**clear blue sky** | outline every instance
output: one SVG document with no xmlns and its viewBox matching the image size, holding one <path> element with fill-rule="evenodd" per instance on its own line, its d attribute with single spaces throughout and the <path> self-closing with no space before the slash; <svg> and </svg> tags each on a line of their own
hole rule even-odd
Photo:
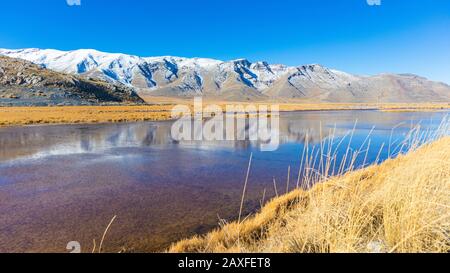
<svg viewBox="0 0 450 273">
<path fill-rule="evenodd" d="M 365 0 L 177 0 L 165 1 L 143 0 L 81 0 L 81 6 L 68 6 L 65 0 L 8 0 L 1 3 L 0 16 L 0 48 L 52 48 L 66 50 L 82 48 L 92 48 L 108 52 L 121 52 L 143 56 L 172 55 L 191 57 L 208 57 L 226 60 L 244 57 L 253 61 L 260 60 L 291 65 L 299 65 L 309 63 L 320 63 L 326 66 L 358 74 L 374 74 L 384 72 L 409 72 L 450 83 L 450 0 L 381 0 L 381 6 L 369 6 Z"/>
</svg>

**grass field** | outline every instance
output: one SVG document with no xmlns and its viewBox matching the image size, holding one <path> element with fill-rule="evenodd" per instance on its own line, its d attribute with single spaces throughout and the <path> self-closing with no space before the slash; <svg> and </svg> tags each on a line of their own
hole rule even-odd
<svg viewBox="0 0 450 273">
<path fill-rule="evenodd" d="M 142 106 L 72 106 L 50 107 L 0 107 L 0 126 L 28 125 L 37 124 L 84 123 L 125 122 L 167 120 L 171 118 L 170 111 L 177 104 L 183 104 L 192 105 L 193 101 L 179 99 L 175 101 L 168 99 L 160 98 L 153 102 L 158 104 Z M 280 111 L 304 111 L 335 110 L 376 109 L 384 111 L 436 111 L 446 109 L 450 109 L 450 104 L 446 103 L 434 104 L 427 103 L 421 104 L 343 104 L 323 103 L 319 104 L 307 103 L 284 103 L 279 103 Z M 250 104 L 247 102 L 230 102 L 205 100 L 203 104 L 217 104 L 225 109 L 225 104 Z M 267 102 L 258 102 L 254 104 L 267 104 Z"/>
<path fill-rule="evenodd" d="M 345 172 L 328 177 L 323 177 L 315 172 L 306 175 L 306 184 L 315 185 L 311 188 L 302 185 L 288 194 L 275 198 L 264 206 L 259 213 L 242 221 L 222 224 L 221 228 L 204 236 L 199 236 L 176 243 L 167 251 L 172 252 L 279 252 L 283 253 L 374 252 L 436 252 L 449 253 L 450 246 L 450 137 L 446 136 L 449 128 L 445 127 L 435 142 L 421 146 L 413 144 L 409 153 L 363 169 Z M 329 162 L 322 165 L 326 170 Z M 309 169 L 306 159 L 305 170 Z"/>
<path fill-rule="evenodd" d="M 165 120 L 170 119 L 170 111 L 173 105 L 152 105 L 150 106 L 73 106 L 51 107 L 0 107 L 0 126 L 26 125 L 37 124 L 83 123 L 123 122 Z"/>
</svg>

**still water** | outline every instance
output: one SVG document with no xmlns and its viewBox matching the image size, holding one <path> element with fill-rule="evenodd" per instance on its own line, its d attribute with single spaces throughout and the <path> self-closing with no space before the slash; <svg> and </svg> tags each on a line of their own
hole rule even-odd
<svg viewBox="0 0 450 273">
<path fill-rule="evenodd" d="M 286 191 L 287 170 L 290 165 L 295 180 L 306 137 L 310 146 L 317 144 L 333 130 L 336 140 L 347 135 L 355 127 L 351 145 L 355 150 L 362 145 L 370 134 L 370 148 L 365 162 L 371 163 L 378 157 L 382 160 L 388 157 L 388 144 L 400 142 L 415 125 L 420 124 L 423 131 L 436 129 L 449 112 L 422 112 L 336 111 L 319 112 L 294 112 L 281 114 L 280 126 L 281 144 L 278 150 L 271 152 L 261 152 L 257 143 L 248 141 L 232 142 L 174 142 L 170 136 L 171 122 L 156 122 L 113 124 L 41 126 L 0 128 L 0 252 L 66 252 L 66 244 L 71 241 L 80 241 L 82 251 L 91 251 L 94 238 L 98 244 L 107 225 L 113 216 L 117 216 L 104 242 L 104 250 L 115 252 L 123 250 L 140 252 L 162 250 L 173 242 L 192 235 L 204 233 L 216 227 L 220 219 L 233 220 L 238 215 L 241 195 L 249 157 L 253 152 L 253 159 L 245 205 L 246 214 L 259 208 L 264 191 L 267 198 L 274 195 L 273 177 L 280 183 L 278 193 Z"/>
</svg>

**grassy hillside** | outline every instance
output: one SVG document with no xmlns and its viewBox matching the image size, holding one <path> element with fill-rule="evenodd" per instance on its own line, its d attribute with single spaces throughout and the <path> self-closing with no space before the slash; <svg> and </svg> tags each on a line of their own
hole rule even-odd
<svg viewBox="0 0 450 273">
<path fill-rule="evenodd" d="M 220 229 L 212 232 L 203 237 L 197 237 L 176 243 L 168 250 L 171 252 L 321 252 L 450 252 L 450 137 L 443 137 L 433 143 L 424 146 L 403 156 L 360 170 L 329 178 L 307 190 L 299 189 L 271 201 L 257 214 L 239 223 L 226 224 Z"/>
</svg>

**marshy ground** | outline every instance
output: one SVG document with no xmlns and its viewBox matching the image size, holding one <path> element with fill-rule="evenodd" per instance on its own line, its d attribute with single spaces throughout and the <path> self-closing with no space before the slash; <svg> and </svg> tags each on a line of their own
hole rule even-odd
<svg viewBox="0 0 450 273">
<path fill-rule="evenodd" d="M 219 229 L 204 236 L 182 241 L 172 246 L 168 252 L 294 252 L 298 253 L 323 252 L 435 252 L 449 253 L 450 249 L 450 209 L 449 205 L 450 187 L 450 137 L 443 137 L 435 142 L 424 146 L 403 156 L 360 170 L 328 178 L 308 190 L 298 189 L 271 201 L 259 213 L 244 221 L 225 224 Z"/>
<path fill-rule="evenodd" d="M 147 121 L 158 121 L 171 119 L 171 110 L 177 104 L 181 104 L 192 105 L 193 101 L 185 99 L 179 99 L 175 100 L 160 98 L 147 98 L 147 101 L 155 101 L 157 104 L 134 106 L 65 106 L 43 107 L 0 107 L 0 126 L 12 126 L 42 124 L 59 124 L 92 123 L 128 122 Z M 299 111 L 362 110 L 375 109 L 385 111 L 401 112 L 406 111 L 436 111 L 450 109 L 450 104 L 446 103 L 400 104 L 401 103 L 385 104 L 352 104 L 318 103 L 279 102 L 280 111 Z M 203 105 L 210 104 L 217 104 L 225 109 L 225 105 L 230 104 L 250 104 L 247 102 L 235 102 L 213 101 L 205 100 Z M 266 102 L 258 102 L 254 105 L 263 104 L 274 104 Z"/>
<path fill-rule="evenodd" d="M 291 171 L 290 189 L 295 189 L 300 157 L 315 161 L 317 149 L 327 151 L 320 141 L 330 141 L 338 153 L 331 156 L 336 165 L 345 158 L 347 144 L 353 151 L 362 150 L 355 167 L 383 161 L 396 152 L 405 138 L 411 141 L 410 126 L 417 126 L 419 138 L 424 139 L 423 133 L 434 132 L 447 115 L 445 111 L 398 112 L 374 111 L 306 111 L 280 113 L 281 146 L 275 153 L 258 153 L 258 144 L 249 142 L 217 143 L 173 143 L 169 137 L 172 122 L 149 122 L 6 127 L 0 128 L 0 196 L 2 201 L 0 223 L 0 249 L 5 252 L 65 252 L 67 242 L 75 240 L 81 243 L 83 251 L 91 251 L 94 238 L 98 241 L 111 217 L 118 215 L 107 235 L 102 252 L 130 251 L 141 252 L 163 251 L 178 240 L 216 229 L 220 218 L 222 225 L 237 219 L 248 157 L 252 152 L 254 156 L 241 219 L 260 210 L 265 201 L 287 192 L 286 179 L 288 167 Z M 247 240 L 242 228 L 239 237 L 239 249 L 230 243 L 223 251 L 300 251 L 293 248 L 258 248 L 243 244 Z M 449 162 L 447 158 L 435 160 L 425 152 L 413 160 L 425 172 L 435 165 L 441 170 L 446 170 L 442 165 Z M 327 230 L 342 234 L 347 228 L 338 221 L 351 217 L 361 203 L 354 201 L 354 209 L 341 210 Z M 311 235 L 307 239 L 315 244 L 305 246 L 305 252 L 352 251 L 341 246 L 317 248 L 314 240 L 320 239 L 320 229 L 317 236 Z M 322 217 L 344 205 L 365 188 L 358 188 L 354 195 L 342 191 L 345 198 L 329 207 L 323 206 Z M 380 236 L 371 241 L 361 240 L 355 251 L 364 251 L 369 244 L 376 250 L 388 251 Z M 261 221 L 247 227 L 266 234 L 266 227 L 274 231 L 271 218 L 263 216 Z M 409 182 L 410 178 L 403 175 L 409 170 L 407 166 L 395 173 L 387 175 Z M 324 182 L 311 171 L 306 177 L 308 187 L 316 182 Z M 219 247 L 211 249 L 201 247 L 187 248 L 179 251 L 222 251 Z M 404 202 L 415 202 L 415 196 L 408 195 L 394 205 L 401 208 Z M 338 186 L 334 191 L 327 193 L 329 198 L 339 197 L 341 192 Z M 424 185 L 425 193 L 435 190 L 432 182 Z M 326 183 L 345 176 L 343 174 L 326 177 Z M 384 175 L 382 167 L 370 167 L 378 175 Z M 436 199 L 443 214 L 448 205 Z M 372 188 L 381 199 L 385 191 L 379 191 L 375 184 Z M 275 177 L 278 190 L 274 191 L 272 177 Z M 310 167 L 328 167 L 309 162 Z M 251 236 L 260 244 L 264 241 L 254 236 L 254 231 Z M 372 195 L 369 187 L 363 197 Z M 302 154 L 305 149 L 309 149 L 309 157 Z M 158 107 L 171 107 L 162 102 Z M 421 177 L 412 171 L 411 177 Z M 429 166 L 421 163 L 430 159 Z M 303 190 L 294 190 L 294 196 Z M 140 110 L 145 113 L 147 105 Z M 345 183 L 341 188 L 350 188 Z M 153 108 L 155 112 L 165 110 Z M 375 220 L 374 227 L 380 227 Z M 347 143 L 351 134 L 352 142 Z"/>
</svg>

